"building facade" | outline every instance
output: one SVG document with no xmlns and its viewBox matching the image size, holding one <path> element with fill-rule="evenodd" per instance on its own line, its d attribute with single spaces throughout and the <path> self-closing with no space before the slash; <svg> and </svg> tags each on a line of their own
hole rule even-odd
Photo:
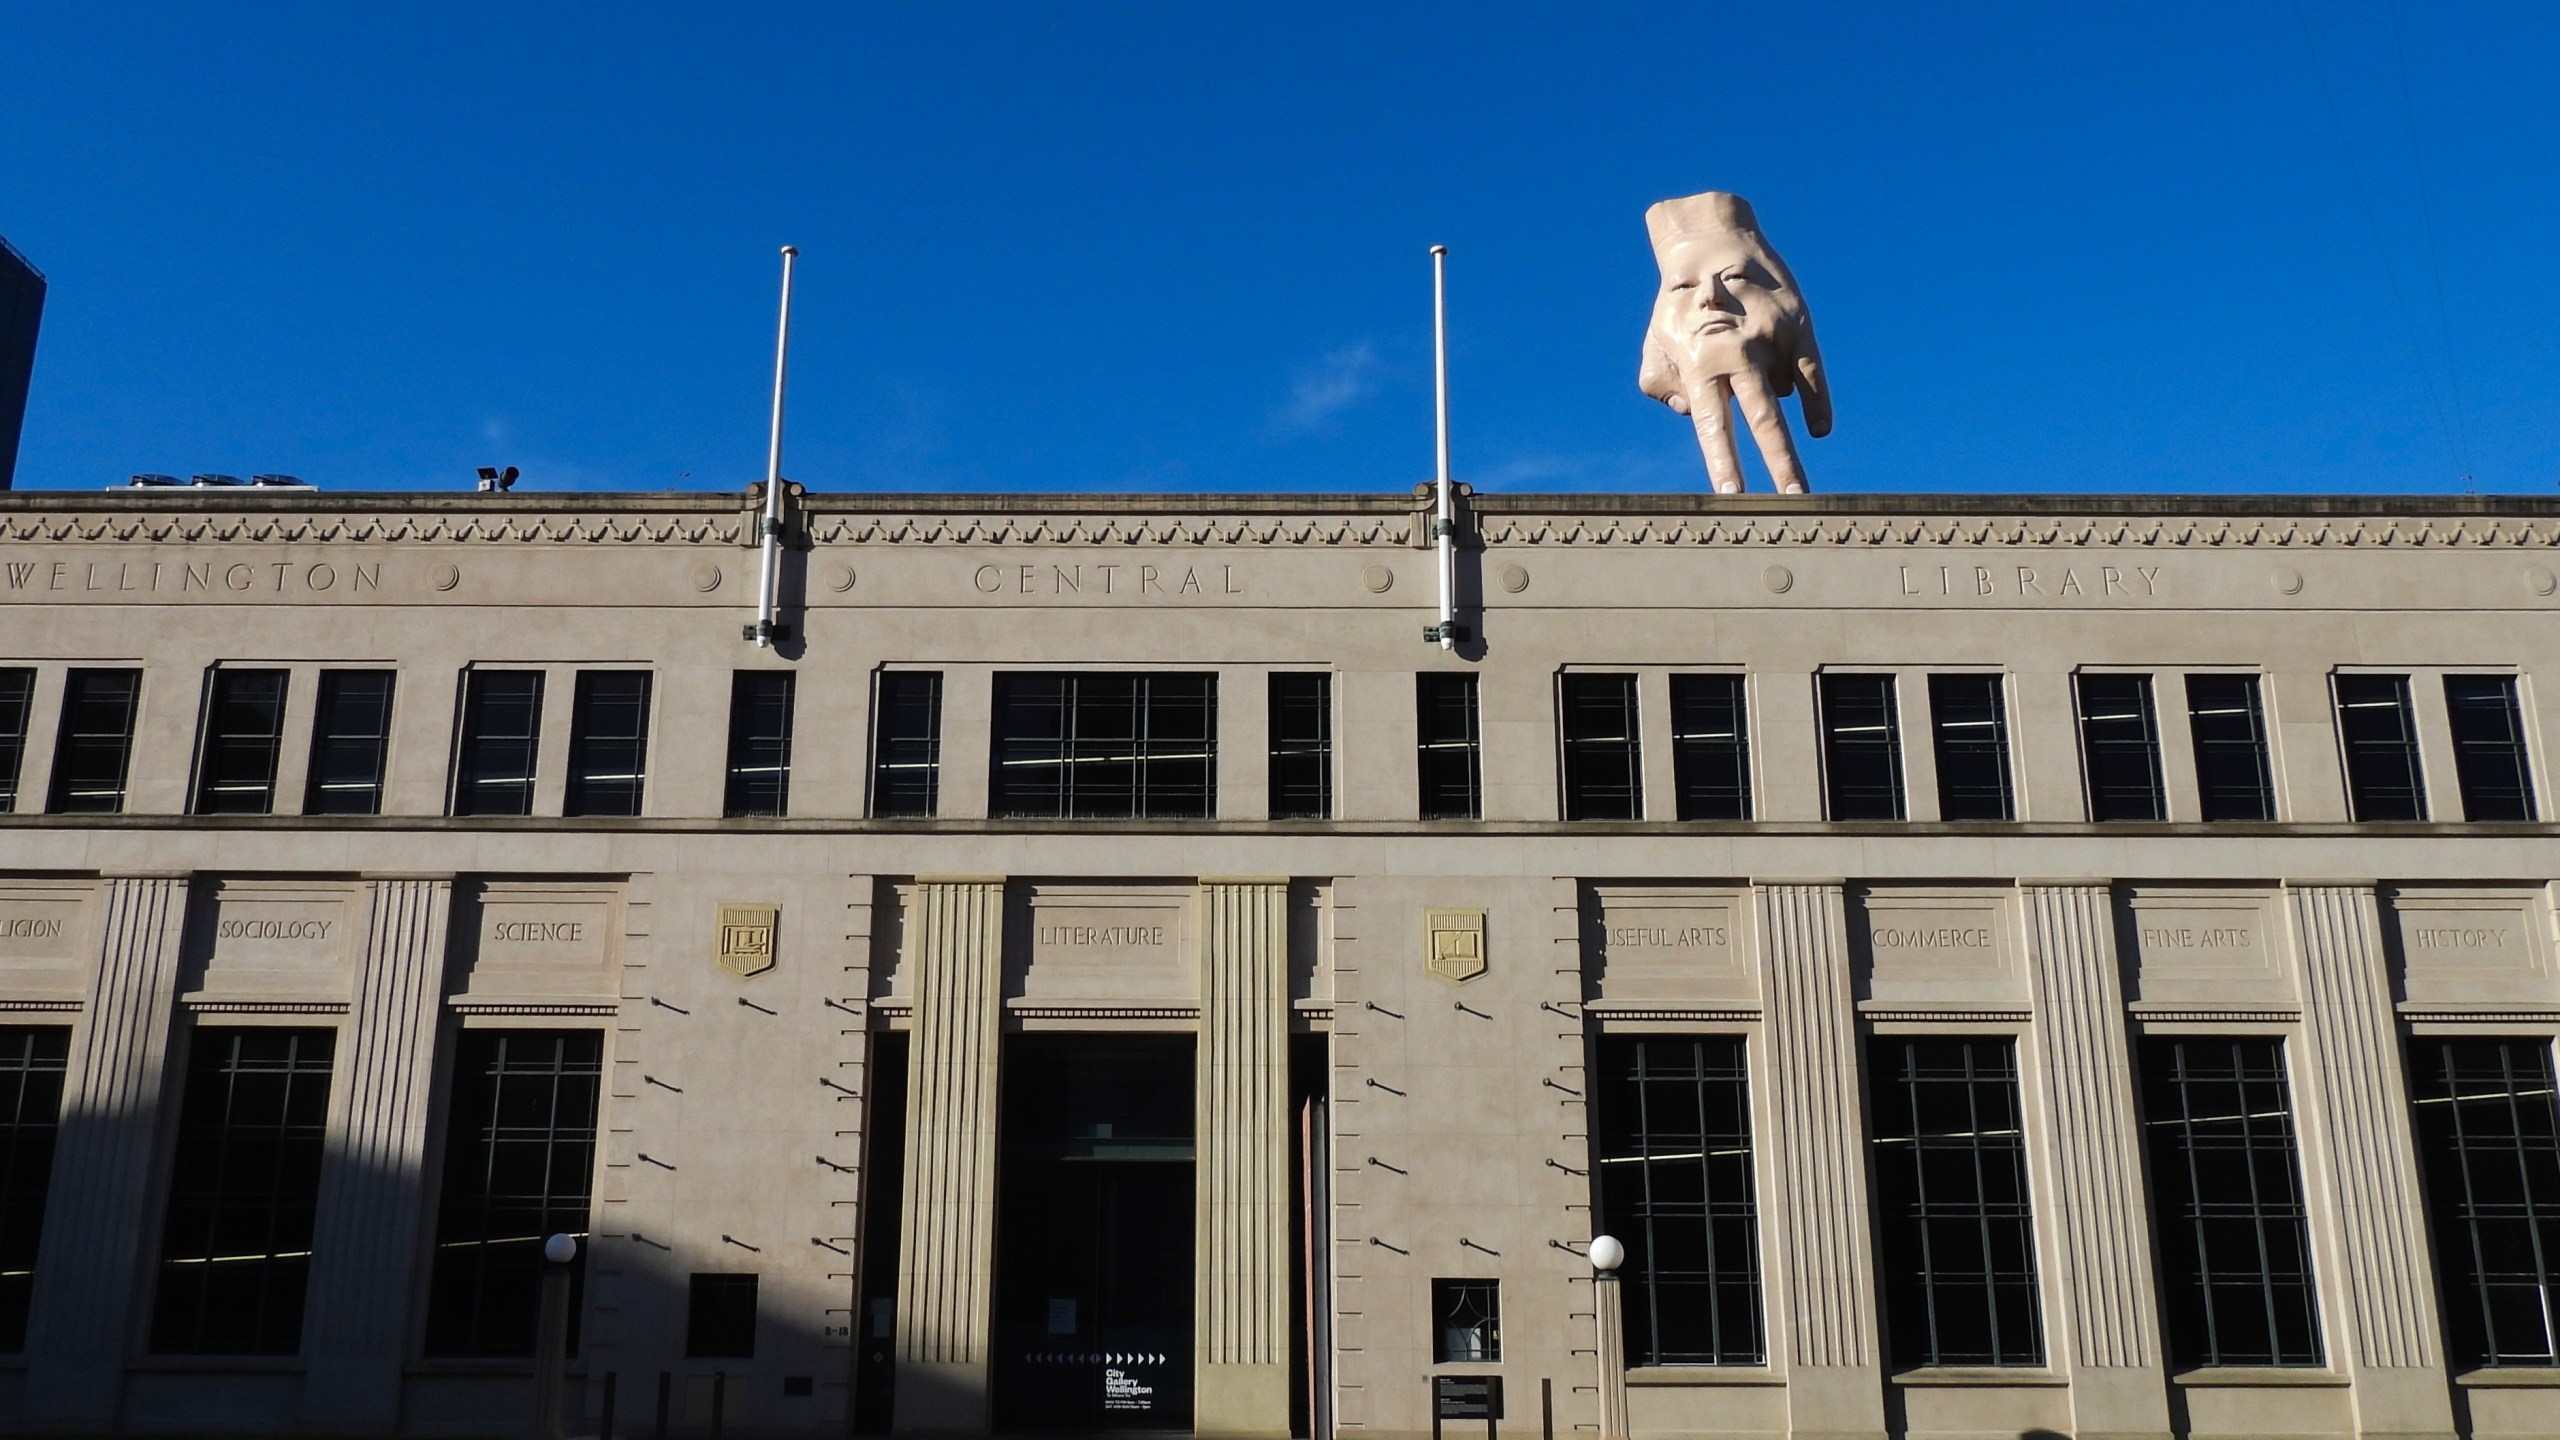
<svg viewBox="0 0 2560 1440">
<path fill-rule="evenodd" d="M 11 489 L 32 376 L 38 332 L 46 289 L 44 277 L 22 254 L 0 237 L 0 492 Z"/>
<path fill-rule="evenodd" d="M 779 649 L 751 646 L 759 512 L 753 495 L 437 496 L 129 492 L 0 499 L 0 1384 L 9 1432 L 516 1433 L 532 1413 L 544 1235 L 575 1234 L 567 1391 L 573 1426 L 817 1434 L 1152 1428 L 1266 1437 L 1467 1434 L 1495 1377 L 1501 1427 L 1562 1435 L 2524 1435 L 2560 1432 L 2560 1136 L 2552 716 L 2537 697 L 2560 671 L 2560 504 L 2530 500 L 1479 496 L 1465 502 L 1456 651 L 1421 642 L 1437 601 L 1426 505 L 1407 496 L 791 496 Z M 1587 1253 L 1603 1233 L 1627 1250 L 1605 1279 Z"/>
</svg>

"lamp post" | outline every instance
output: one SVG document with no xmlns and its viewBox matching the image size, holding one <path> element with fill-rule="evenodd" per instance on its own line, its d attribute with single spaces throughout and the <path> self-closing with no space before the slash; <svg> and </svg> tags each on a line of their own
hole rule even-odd
<svg viewBox="0 0 2560 1440">
<path fill-rule="evenodd" d="M 545 1263 L 540 1281 L 536 1344 L 534 1440 L 564 1440 L 562 1409 L 570 1302 L 570 1262 L 576 1258 L 578 1247 L 575 1237 L 559 1232 L 544 1240 L 542 1253 Z"/>
<path fill-rule="evenodd" d="M 1620 1283 L 1617 1271 L 1625 1257 L 1624 1245 L 1615 1238 L 1605 1234 L 1592 1238 L 1587 1253 L 1594 1270 L 1595 1310 L 1601 1408 L 1600 1440 L 1628 1440 L 1626 1369 Z"/>
</svg>

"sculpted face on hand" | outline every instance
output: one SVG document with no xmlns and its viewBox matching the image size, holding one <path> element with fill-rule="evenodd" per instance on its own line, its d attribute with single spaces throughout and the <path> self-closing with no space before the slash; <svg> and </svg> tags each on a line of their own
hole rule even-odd
<svg viewBox="0 0 2560 1440">
<path fill-rule="evenodd" d="M 1800 393 L 1807 431 L 1816 438 L 1828 433 L 1831 421 L 1829 394 L 1805 302 L 1786 266 L 1761 233 L 1748 203 L 1727 193 L 1710 192 L 1654 205 L 1645 216 L 1662 276 L 1638 374 L 1642 391 L 1692 419 L 1715 490 L 1740 492 L 1743 477 L 1730 425 L 1730 411 L 1737 401 L 1778 489 L 1801 493 L 1807 484 L 1779 399 Z"/>
</svg>

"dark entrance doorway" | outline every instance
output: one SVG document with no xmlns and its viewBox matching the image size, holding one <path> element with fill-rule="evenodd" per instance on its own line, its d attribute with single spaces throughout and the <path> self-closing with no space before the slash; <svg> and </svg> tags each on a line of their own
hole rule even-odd
<svg viewBox="0 0 2560 1440">
<path fill-rule="evenodd" d="M 997 1427 L 1008 1430 L 1190 1428 L 1193 1408 L 1194 1201 L 1193 1042 L 1189 1036 L 1015 1035 L 1005 1042 L 995 1291 L 994 1414 Z"/>
</svg>

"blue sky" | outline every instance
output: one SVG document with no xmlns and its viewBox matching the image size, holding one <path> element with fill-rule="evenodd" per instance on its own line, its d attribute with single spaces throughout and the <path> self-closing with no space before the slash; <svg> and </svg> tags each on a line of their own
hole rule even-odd
<svg viewBox="0 0 2560 1440">
<path fill-rule="evenodd" d="M 1490 490 L 1703 489 L 1691 432 L 1633 384 L 1654 276 L 1640 215 L 1651 200 L 1717 187 L 1749 196 L 1808 293 L 1838 399 L 1838 431 L 1806 450 L 1818 491 L 2553 492 L 2560 483 L 2560 7 L 2388 3 L 1672 6 L 774 5 L 109 6 L 15 3 L 0 13 L 0 227 L 52 280 L 18 484 L 89 490 L 137 471 L 291 471 L 330 488 L 466 488 L 476 464 L 519 464 L 528 489 L 734 488 L 761 475 L 778 245 L 802 247 L 786 473 L 822 489 L 1402 489 L 1430 472 L 1428 244 L 1450 244 L 1457 473 Z"/>
</svg>

